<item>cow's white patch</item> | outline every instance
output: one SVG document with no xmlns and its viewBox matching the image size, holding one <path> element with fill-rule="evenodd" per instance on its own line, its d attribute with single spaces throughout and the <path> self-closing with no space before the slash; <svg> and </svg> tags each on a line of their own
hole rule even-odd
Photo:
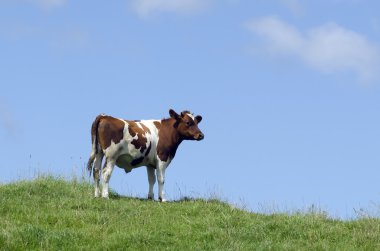
<svg viewBox="0 0 380 251">
<path fill-rule="evenodd" d="M 153 166 L 147 166 L 147 171 L 149 186 L 148 199 L 150 199 L 154 200 L 154 195 L 153 188 L 156 181 L 155 170 Z"/>
<path fill-rule="evenodd" d="M 106 164 L 102 171 L 103 186 L 102 189 L 102 197 L 104 198 L 108 198 L 109 196 L 109 182 L 115 163 L 114 158 L 106 158 Z"/>
<path fill-rule="evenodd" d="M 130 143 L 134 140 L 138 139 L 138 135 L 136 133 L 136 135 L 132 137 L 132 136 L 129 132 L 129 125 L 127 122 L 126 125 L 124 129 L 124 141 L 125 141 L 124 145 L 126 145 L 128 150 L 127 152 L 133 157 L 135 157 L 139 155 L 140 153 L 140 149 L 138 149 L 132 144 Z"/>
<path fill-rule="evenodd" d="M 193 114 L 189 113 L 186 114 L 195 122 L 195 118 Z"/>
<path fill-rule="evenodd" d="M 141 123 L 143 123 L 150 131 L 150 133 L 147 133 L 146 136 L 148 142 L 147 143 L 147 148 L 150 144 L 151 148 L 151 149 L 147 157 L 149 161 L 149 164 L 156 166 L 156 160 L 157 146 L 159 138 L 158 134 L 159 132 L 155 125 L 154 126 L 154 122 L 160 122 L 157 120 L 142 120 Z"/>
<path fill-rule="evenodd" d="M 168 158 L 168 160 L 167 162 L 159 160 L 158 163 L 156 171 L 156 173 L 158 184 L 159 201 L 164 202 L 166 201 L 164 188 L 165 176 L 165 172 L 167 167 L 170 162 Z"/>
</svg>

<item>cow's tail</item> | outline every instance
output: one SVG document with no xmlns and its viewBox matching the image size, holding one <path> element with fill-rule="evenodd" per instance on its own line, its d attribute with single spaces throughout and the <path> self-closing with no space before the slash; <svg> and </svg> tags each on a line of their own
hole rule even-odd
<svg viewBox="0 0 380 251">
<path fill-rule="evenodd" d="M 100 149 L 98 138 L 98 127 L 101 120 L 104 115 L 98 115 L 92 124 L 91 130 L 91 134 L 92 146 L 90 157 L 87 164 L 87 168 L 89 172 L 90 177 L 92 172 L 93 167 L 93 163 L 95 159 L 97 154 Z"/>
</svg>

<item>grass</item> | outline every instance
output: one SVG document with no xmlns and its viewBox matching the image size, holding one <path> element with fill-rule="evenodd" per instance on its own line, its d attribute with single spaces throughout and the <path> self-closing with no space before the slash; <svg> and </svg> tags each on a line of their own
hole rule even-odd
<svg viewBox="0 0 380 251">
<path fill-rule="evenodd" d="M 231 206 L 218 200 L 186 199 L 174 202 L 162 203 L 133 198 L 120 197 L 113 192 L 110 200 L 92 198 L 93 188 L 88 183 L 76 180 L 68 181 L 52 177 L 45 177 L 30 181 L 20 181 L 15 183 L 0 185 L 0 250 L 7 250 L 380 250 L 380 219 L 368 218 L 346 221 L 332 219 L 321 213 L 277 214 L 267 215 L 251 213 Z"/>
</svg>

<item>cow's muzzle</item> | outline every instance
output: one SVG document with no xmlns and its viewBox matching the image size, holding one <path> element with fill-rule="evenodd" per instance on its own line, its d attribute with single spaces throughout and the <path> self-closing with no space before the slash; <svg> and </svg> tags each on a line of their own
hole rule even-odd
<svg viewBox="0 0 380 251">
<path fill-rule="evenodd" d="M 197 138 L 196 140 L 199 141 L 204 139 L 204 134 L 202 133 L 200 133 Z"/>
</svg>

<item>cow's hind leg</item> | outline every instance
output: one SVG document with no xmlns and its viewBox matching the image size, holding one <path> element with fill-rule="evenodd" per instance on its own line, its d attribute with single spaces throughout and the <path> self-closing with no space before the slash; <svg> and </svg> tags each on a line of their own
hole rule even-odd
<svg viewBox="0 0 380 251">
<path fill-rule="evenodd" d="M 115 160 L 114 160 L 111 158 L 106 158 L 106 159 L 102 172 L 102 182 L 103 180 L 102 187 L 102 197 L 105 198 L 109 198 L 109 182 L 113 169 L 115 165 Z"/>
<path fill-rule="evenodd" d="M 93 171 L 94 185 L 95 191 L 94 195 L 96 198 L 100 196 L 100 191 L 99 187 L 100 179 L 100 173 L 103 156 L 104 156 L 103 153 L 99 153 L 96 155 L 95 162 Z"/>
<path fill-rule="evenodd" d="M 149 186 L 148 199 L 153 200 L 154 200 L 154 195 L 153 188 L 156 181 L 155 171 L 154 167 L 150 166 L 147 166 L 147 170 Z"/>
</svg>

